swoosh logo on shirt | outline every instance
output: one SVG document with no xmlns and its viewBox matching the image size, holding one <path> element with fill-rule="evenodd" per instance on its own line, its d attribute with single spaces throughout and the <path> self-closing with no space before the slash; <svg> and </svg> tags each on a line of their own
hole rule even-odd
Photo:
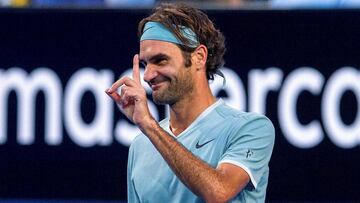
<svg viewBox="0 0 360 203">
<path fill-rule="evenodd" d="M 210 140 L 204 143 L 200 144 L 199 145 L 199 141 L 197 142 L 195 147 L 198 149 L 213 141 L 214 140 L 215 140 L 215 138 Z"/>
</svg>

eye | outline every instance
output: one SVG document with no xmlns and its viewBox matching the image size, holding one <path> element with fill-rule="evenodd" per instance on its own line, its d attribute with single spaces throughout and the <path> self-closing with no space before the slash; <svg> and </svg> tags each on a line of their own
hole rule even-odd
<svg viewBox="0 0 360 203">
<path fill-rule="evenodd" d="M 165 65 L 167 63 L 167 59 L 163 58 L 161 58 L 155 61 L 156 64 L 162 66 L 160 65 Z"/>
</svg>

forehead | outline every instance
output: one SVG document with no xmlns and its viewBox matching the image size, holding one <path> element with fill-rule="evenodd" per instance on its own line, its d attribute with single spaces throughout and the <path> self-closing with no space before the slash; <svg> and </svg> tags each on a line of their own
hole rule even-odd
<svg viewBox="0 0 360 203">
<path fill-rule="evenodd" d="M 174 56 L 181 55 L 181 51 L 179 47 L 173 43 L 169 42 L 162 41 L 156 40 L 145 40 L 140 42 L 140 59 L 142 60 L 146 60 L 154 55 L 163 54 L 170 56 Z"/>
</svg>

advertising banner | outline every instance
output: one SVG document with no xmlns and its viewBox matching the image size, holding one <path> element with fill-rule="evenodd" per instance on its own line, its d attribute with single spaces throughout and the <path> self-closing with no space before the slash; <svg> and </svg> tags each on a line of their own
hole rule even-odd
<svg viewBox="0 0 360 203">
<path fill-rule="evenodd" d="M 4 10 L 0 11 L 0 199 L 76 199 L 99 200 L 126 200 L 126 175 L 128 148 L 132 140 L 140 131 L 121 114 L 114 103 L 104 92 L 120 76 L 132 74 L 132 56 L 139 51 L 137 24 L 150 11 L 142 10 Z M 276 131 L 275 145 L 271 162 L 267 201 L 359 201 L 360 175 L 360 81 L 360 10 L 282 10 L 264 11 L 254 10 L 226 11 L 208 10 L 208 15 L 225 35 L 227 50 L 225 57 L 226 63 L 222 70 L 227 81 L 224 86 L 221 76 L 210 83 L 214 94 L 222 98 L 230 105 L 245 111 L 252 111 L 265 114 L 273 121 Z M 149 105 L 152 113 L 157 120 L 167 117 L 167 107 L 155 105 L 150 99 Z M 151 90 L 144 81 L 144 86 L 151 100 Z"/>
</svg>

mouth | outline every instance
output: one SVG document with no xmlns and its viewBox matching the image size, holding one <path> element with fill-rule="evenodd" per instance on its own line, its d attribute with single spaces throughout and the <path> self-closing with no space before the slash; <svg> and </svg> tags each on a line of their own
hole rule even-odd
<svg viewBox="0 0 360 203">
<path fill-rule="evenodd" d="M 158 90 L 165 82 L 165 81 L 161 82 L 153 83 L 151 85 L 151 89 L 154 91 Z"/>
<path fill-rule="evenodd" d="M 161 86 L 165 85 L 165 83 L 169 82 L 169 80 L 165 78 L 161 80 L 157 80 L 151 81 L 150 80 L 149 85 L 153 91 L 155 91 L 159 89 L 160 87 L 161 89 Z"/>
</svg>

